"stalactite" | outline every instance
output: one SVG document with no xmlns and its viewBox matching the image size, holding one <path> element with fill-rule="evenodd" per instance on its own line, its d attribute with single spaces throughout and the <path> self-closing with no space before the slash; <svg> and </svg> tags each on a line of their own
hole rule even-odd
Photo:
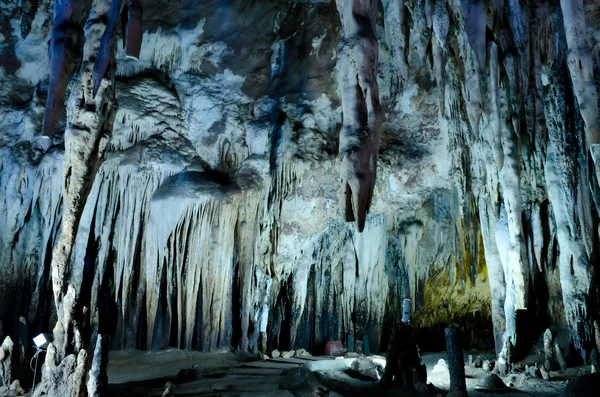
<svg viewBox="0 0 600 397">
<path fill-rule="evenodd" d="M 407 11 L 405 5 L 405 0 L 383 0 L 384 14 L 385 36 L 391 55 L 391 65 L 392 71 L 390 85 L 391 95 L 394 99 L 403 89 L 404 85 L 408 78 L 409 71 L 407 58 L 408 48 L 408 36 L 406 18 Z"/>
<path fill-rule="evenodd" d="M 445 1 L 443 0 L 435 0 L 435 8 L 432 17 L 432 29 L 435 37 L 431 40 L 433 57 L 433 69 L 439 92 L 438 97 L 439 108 L 440 114 L 443 114 L 445 107 L 445 84 L 446 51 L 446 43 L 450 22 Z"/>
<path fill-rule="evenodd" d="M 50 78 L 48 86 L 48 93 L 43 124 L 43 134 L 50 137 L 54 132 L 55 125 L 62 116 L 65 106 L 64 102 L 68 83 L 76 68 L 81 55 L 80 50 L 80 29 L 77 24 L 80 5 L 69 0 L 57 0 L 54 7 L 54 18 L 50 43 Z"/>
<path fill-rule="evenodd" d="M 28 36 L 31 30 L 32 26 L 32 22 L 38 9 L 40 0 L 22 0 L 21 21 L 21 36 L 24 40 Z"/>
<path fill-rule="evenodd" d="M 108 17 L 108 21 L 102 37 L 93 69 L 93 88 L 92 92 L 94 96 L 97 94 L 101 81 L 104 77 L 109 63 L 113 55 L 113 46 L 116 36 L 119 16 L 121 12 L 122 4 L 122 0 L 112 0 Z"/>
<path fill-rule="evenodd" d="M 591 312 L 588 303 L 594 279 L 593 268 L 590 262 L 579 222 L 581 208 L 577 201 L 584 199 L 578 195 L 579 178 L 585 177 L 578 169 L 577 155 L 580 150 L 572 137 L 577 133 L 574 110 L 574 104 L 569 102 L 565 90 L 568 90 L 563 77 L 564 69 L 559 61 L 546 69 L 545 109 L 549 137 L 545 170 L 548 193 L 552 206 L 556 223 L 558 243 L 560 247 L 559 266 L 564 308 L 571 337 L 576 348 L 582 352 L 584 344 L 592 338 Z"/>
<path fill-rule="evenodd" d="M 483 70 L 486 64 L 486 52 L 487 48 L 486 37 L 486 21 L 487 21 L 484 0 L 461 0 L 462 12 L 465 18 L 465 29 L 468 41 L 471 47 L 475 53 L 479 68 Z"/>
<path fill-rule="evenodd" d="M 133 0 L 129 5 L 128 9 L 126 29 L 126 33 L 123 34 L 126 36 L 126 46 L 125 51 L 127 56 L 135 59 L 139 59 L 142 42 L 142 3 L 138 0 Z"/>
<path fill-rule="evenodd" d="M 340 202 L 346 221 L 356 221 L 359 232 L 364 229 L 366 216 L 371 204 L 376 177 L 382 118 L 377 79 L 378 46 L 375 31 L 375 21 L 378 1 L 372 0 L 359 0 L 351 2 L 335 0 L 342 21 L 343 35 L 338 57 L 339 81 L 344 119 L 341 132 L 339 149 L 341 182 Z"/>
<path fill-rule="evenodd" d="M 565 34 L 568 47 L 567 62 L 574 91 L 582 117 L 585 123 L 586 139 L 587 145 L 600 144 L 600 125 L 597 88 L 594 79 L 594 69 L 591 49 L 588 45 L 583 0 L 560 0 L 563 17 Z"/>
</svg>

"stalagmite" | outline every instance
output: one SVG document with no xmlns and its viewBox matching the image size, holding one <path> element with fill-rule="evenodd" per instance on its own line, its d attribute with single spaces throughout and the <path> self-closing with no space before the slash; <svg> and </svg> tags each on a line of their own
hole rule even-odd
<svg viewBox="0 0 600 397">
<path fill-rule="evenodd" d="M 86 357 L 87 353 L 80 339 L 80 327 L 77 310 L 78 291 L 74 285 L 80 287 L 82 280 L 73 277 L 73 265 L 71 261 L 71 255 L 86 198 L 91 187 L 91 182 L 103 155 L 107 142 L 106 135 L 110 127 L 113 97 L 112 85 L 105 83 L 99 88 L 99 95 L 94 96 L 92 90 L 92 62 L 104 25 L 103 18 L 109 11 L 108 1 L 96 0 L 86 28 L 83 61 L 78 80 L 69 100 L 67 115 L 67 128 L 65 134 L 64 191 L 65 208 L 62 220 L 62 232 L 52 255 L 52 284 L 57 312 L 58 320 L 54 330 L 54 340 L 52 346 L 52 354 L 48 353 L 44 366 L 42 382 L 36 392 L 60 395 L 78 395 L 83 393 L 87 371 Z M 69 352 L 74 344 L 74 352 Z"/>
<path fill-rule="evenodd" d="M 382 117 L 377 79 L 378 46 L 375 31 L 375 21 L 378 1 L 372 0 L 357 0 L 351 2 L 336 0 L 336 4 L 342 22 L 343 36 L 338 56 L 339 82 L 341 93 L 344 120 L 340 134 L 339 148 L 341 184 L 340 201 L 346 222 L 356 221 L 358 230 L 362 232 L 365 226 L 366 215 L 370 208 L 376 179 Z"/>
<path fill-rule="evenodd" d="M 454 327 L 445 328 L 446 343 L 448 355 L 448 363 L 451 383 L 450 388 L 450 395 L 455 397 L 462 396 L 467 396 L 466 380 L 465 375 L 464 354 L 462 346 L 461 335 L 459 329 Z"/>
<path fill-rule="evenodd" d="M 544 366 L 547 371 L 553 370 L 556 366 L 555 353 L 553 346 L 553 336 L 551 331 L 548 328 L 543 335 L 543 346 L 545 358 Z"/>
</svg>

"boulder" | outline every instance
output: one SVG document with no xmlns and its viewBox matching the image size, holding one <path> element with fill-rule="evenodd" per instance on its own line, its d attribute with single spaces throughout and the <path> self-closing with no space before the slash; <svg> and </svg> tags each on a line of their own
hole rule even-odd
<svg viewBox="0 0 600 397">
<path fill-rule="evenodd" d="M 308 357 L 313 356 L 310 353 L 305 350 L 306 349 L 301 348 L 301 349 L 296 350 L 295 355 L 297 357 Z"/>
<path fill-rule="evenodd" d="M 346 371 L 347 374 L 356 378 L 366 380 L 372 381 L 376 381 L 380 380 L 383 374 L 383 368 L 375 363 L 364 356 L 360 356 L 355 360 L 351 363 L 351 369 Z"/>
<path fill-rule="evenodd" d="M 475 388 L 475 389 L 479 391 L 494 392 L 500 392 L 509 388 L 506 385 L 498 375 L 492 374 L 480 380 Z"/>
<path fill-rule="evenodd" d="M 281 355 L 281 353 L 276 349 L 271 352 L 271 357 L 274 358 L 279 358 Z"/>
<path fill-rule="evenodd" d="M 281 357 L 284 358 L 292 358 L 294 356 L 295 352 L 296 351 L 292 350 L 290 351 L 285 351 L 281 352 Z"/>
<path fill-rule="evenodd" d="M 486 359 L 486 357 L 482 355 L 478 355 L 477 357 L 473 359 L 473 361 L 472 365 L 476 368 L 482 368 L 483 364 Z"/>
<path fill-rule="evenodd" d="M 328 356 L 343 356 L 345 352 L 344 346 L 343 345 L 341 341 L 337 340 L 337 341 L 328 341 L 325 347 L 325 355 Z"/>
<path fill-rule="evenodd" d="M 482 366 L 482 368 L 484 371 L 489 373 L 492 372 L 495 366 L 495 362 L 492 360 L 484 360 Z"/>
</svg>

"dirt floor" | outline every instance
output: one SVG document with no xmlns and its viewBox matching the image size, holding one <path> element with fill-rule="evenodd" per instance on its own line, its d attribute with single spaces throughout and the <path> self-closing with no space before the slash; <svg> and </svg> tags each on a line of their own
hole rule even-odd
<svg viewBox="0 0 600 397">
<path fill-rule="evenodd" d="M 257 360 L 247 355 L 237 355 L 229 351 L 206 353 L 173 349 L 155 352 L 129 351 L 112 352 L 110 360 L 109 375 L 109 395 L 117 397 L 152 396 L 162 396 L 167 382 L 172 382 L 175 386 L 174 396 L 270 397 L 335 396 L 375 396 L 379 397 L 396 396 L 423 396 L 414 392 L 399 390 L 381 390 L 376 382 L 361 380 L 349 376 L 345 371 L 354 359 L 336 360 L 330 357 L 297 357 L 286 359 Z M 581 368 L 573 368 L 563 372 L 551 372 L 552 382 L 530 377 L 518 372 L 503 378 L 504 382 L 512 388 L 499 395 L 510 397 L 538 396 L 542 397 L 559 396 L 565 388 L 567 381 L 580 374 Z M 445 353 L 429 353 L 422 356 L 423 363 L 427 366 L 428 380 L 439 390 L 429 396 L 444 396 L 449 387 L 449 376 L 447 371 L 433 369 L 440 359 L 445 359 Z M 468 392 L 472 396 L 486 397 L 498 395 L 474 390 L 480 379 L 488 375 L 482 369 L 466 366 Z M 528 363 L 536 361 L 534 356 Z M 321 394 L 316 393 L 321 387 Z"/>
</svg>

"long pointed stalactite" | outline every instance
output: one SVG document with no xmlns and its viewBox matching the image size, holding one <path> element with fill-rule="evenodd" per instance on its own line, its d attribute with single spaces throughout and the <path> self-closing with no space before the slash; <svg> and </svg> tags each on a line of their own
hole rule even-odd
<svg viewBox="0 0 600 397">
<path fill-rule="evenodd" d="M 343 123 L 339 141 L 340 170 L 341 184 L 340 202 L 346 221 L 356 221 L 358 230 L 362 231 L 365 227 L 366 215 L 370 208 L 376 181 L 378 152 L 380 143 L 382 117 L 377 78 L 378 48 L 375 27 L 378 0 L 355 0 L 349 1 L 335 0 L 342 23 L 342 37 L 338 57 L 338 75 L 342 101 L 343 115 Z"/>
<path fill-rule="evenodd" d="M 79 22 L 84 12 L 83 2 L 74 0 L 57 0 L 54 5 L 53 20 L 50 43 L 50 78 L 48 86 L 48 92 L 43 121 L 43 135 L 48 136 L 53 135 L 56 124 L 63 115 L 65 107 L 64 103 L 68 84 L 81 58 L 81 29 Z"/>
</svg>

